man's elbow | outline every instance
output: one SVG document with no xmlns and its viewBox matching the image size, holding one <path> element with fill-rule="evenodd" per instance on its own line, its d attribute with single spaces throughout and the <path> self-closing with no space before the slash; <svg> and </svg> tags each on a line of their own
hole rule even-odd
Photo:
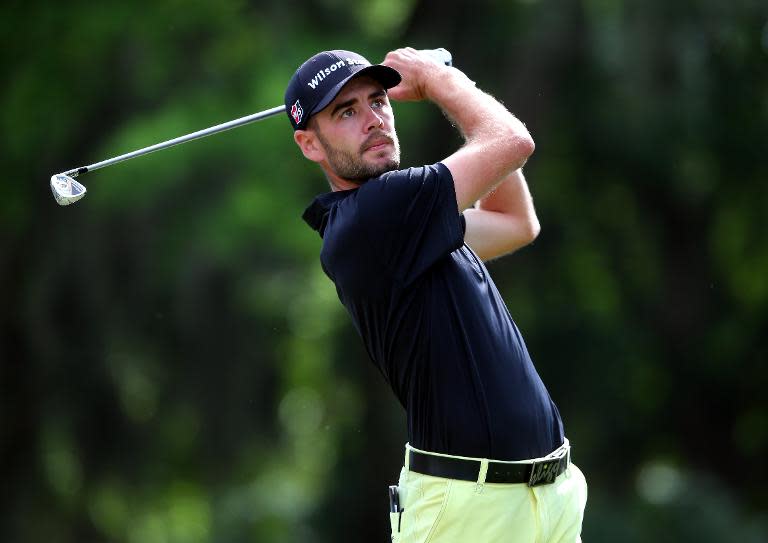
<svg viewBox="0 0 768 543">
<path fill-rule="evenodd" d="M 527 245 L 533 242 L 538 236 L 541 230 L 540 224 L 536 216 L 534 214 L 526 220 L 522 229 L 522 240 L 526 246 Z"/>
<path fill-rule="evenodd" d="M 535 150 L 535 143 L 530 133 L 526 130 L 512 130 L 510 133 L 503 136 L 505 146 L 507 147 L 505 155 L 508 159 L 508 170 L 513 171 L 523 167 Z"/>
<path fill-rule="evenodd" d="M 537 238 L 541 231 L 541 226 L 537 218 L 534 217 L 531 224 L 530 233 L 530 242 L 532 242 Z"/>
<path fill-rule="evenodd" d="M 507 254 L 513 252 L 534 242 L 541 230 L 540 223 L 534 214 L 533 216 L 520 217 L 510 222 L 510 228 L 504 239 L 502 254 Z"/>
<path fill-rule="evenodd" d="M 526 161 L 534 153 L 535 149 L 535 143 L 531 135 L 526 130 L 525 134 L 519 137 L 518 148 L 518 152 L 523 160 Z"/>
<path fill-rule="evenodd" d="M 537 237 L 540 231 L 540 225 L 535 218 L 531 221 L 527 221 L 521 224 L 519 222 L 514 229 L 509 232 L 502 243 L 494 250 L 485 255 L 481 255 L 484 260 L 489 260 L 503 255 L 512 253 L 532 243 Z"/>
</svg>

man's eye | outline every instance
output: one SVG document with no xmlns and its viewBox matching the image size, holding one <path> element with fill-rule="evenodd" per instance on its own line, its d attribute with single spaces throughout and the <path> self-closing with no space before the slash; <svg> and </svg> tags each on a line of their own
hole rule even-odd
<svg viewBox="0 0 768 543">
<path fill-rule="evenodd" d="M 383 99 L 377 99 L 373 101 L 372 106 L 375 107 L 384 107 L 385 104 Z"/>
<path fill-rule="evenodd" d="M 348 118 L 354 115 L 354 110 L 352 109 L 347 109 L 342 112 L 341 115 L 342 118 Z"/>
</svg>

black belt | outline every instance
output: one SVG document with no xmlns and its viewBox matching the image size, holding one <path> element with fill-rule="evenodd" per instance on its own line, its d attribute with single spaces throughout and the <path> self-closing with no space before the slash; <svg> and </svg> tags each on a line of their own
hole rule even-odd
<svg viewBox="0 0 768 543">
<path fill-rule="evenodd" d="M 523 463 L 508 463 L 489 461 L 485 483 L 525 483 L 529 486 L 536 486 L 554 483 L 556 478 L 568 468 L 570 461 L 570 447 L 564 447 L 562 453 L 553 458 Z M 425 454 L 411 449 L 409 456 L 409 469 L 422 474 L 445 478 L 469 481 L 478 481 L 481 463 L 477 460 L 462 459 Z"/>
</svg>

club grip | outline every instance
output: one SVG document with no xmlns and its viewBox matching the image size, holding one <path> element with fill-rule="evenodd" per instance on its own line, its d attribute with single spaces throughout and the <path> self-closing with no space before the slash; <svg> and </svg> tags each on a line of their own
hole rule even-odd
<svg viewBox="0 0 768 543">
<path fill-rule="evenodd" d="M 443 64 L 447 66 L 452 66 L 452 55 L 447 49 L 443 48 L 438 48 L 434 49 L 425 49 L 420 51 L 425 53 L 437 62 Z"/>
</svg>

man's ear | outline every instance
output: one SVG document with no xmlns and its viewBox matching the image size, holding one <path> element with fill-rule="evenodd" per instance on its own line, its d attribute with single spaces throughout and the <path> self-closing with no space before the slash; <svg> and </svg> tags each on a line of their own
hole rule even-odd
<svg viewBox="0 0 768 543">
<path fill-rule="evenodd" d="M 299 147 L 306 158 L 315 162 L 322 162 L 325 158 L 325 153 L 314 131 L 310 129 L 311 130 L 296 130 L 294 133 L 294 140 Z"/>
</svg>

